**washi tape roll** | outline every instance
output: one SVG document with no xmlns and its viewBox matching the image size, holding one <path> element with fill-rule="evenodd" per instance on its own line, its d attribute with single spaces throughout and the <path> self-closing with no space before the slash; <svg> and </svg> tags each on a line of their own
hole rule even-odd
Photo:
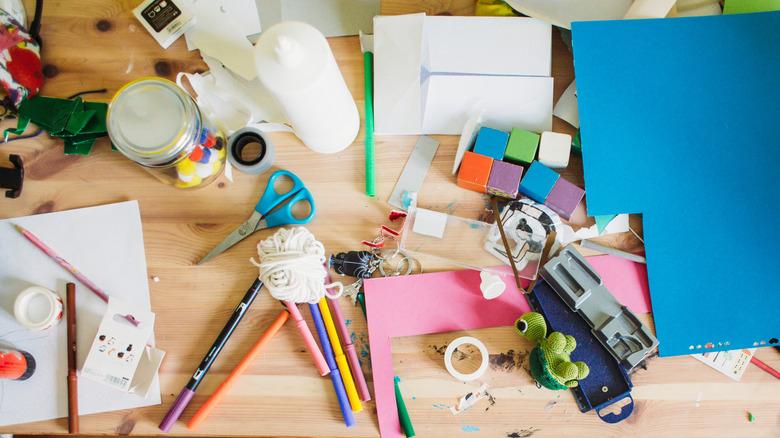
<svg viewBox="0 0 780 438">
<path fill-rule="evenodd" d="M 245 127 L 238 130 L 229 138 L 228 151 L 228 158 L 231 164 L 240 171 L 245 173 L 257 175 L 265 171 L 271 167 L 275 157 L 274 146 L 263 132 L 256 128 L 252 127 Z M 258 149 L 258 154 L 248 159 L 244 157 L 244 152 L 250 146 Z"/>
<path fill-rule="evenodd" d="M 17 297 L 14 304 L 14 315 L 17 321 L 23 326 L 31 330 L 45 330 L 55 325 L 62 319 L 63 313 L 63 303 L 61 297 L 52 291 L 43 287 L 37 286 L 32 286 L 22 291 Z"/>
<path fill-rule="evenodd" d="M 488 366 L 488 352 L 486 346 L 479 340 L 473 337 L 465 336 L 456 339 L 449 343 L 445 352 L 444 360 L 446 371 L 459 381 L 466 382 L 478 379 L 484 374 Z M 461 373 L 455 369 L 452 363 L 452 357 L 455 350 L 459 347 L 467 344 L 476 346 L 479 349 L 481 357 L 481 363 L 478 369 L 472 373 L 468 374 Z"/>
</svg>

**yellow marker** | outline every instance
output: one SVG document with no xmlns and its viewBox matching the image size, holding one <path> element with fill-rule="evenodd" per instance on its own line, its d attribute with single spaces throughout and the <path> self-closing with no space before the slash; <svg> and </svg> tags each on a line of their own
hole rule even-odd
<svg viewBox="0 0 780 438">
<path fill-rule="evenodd" d="M 327 303 L 326 298 L 322 298 L 318 304 L 331 344 L 337 364 L 339 370 L 342 377 L 346 392 L 353 412 L 358 412 L 362 411 L 362 405 L 351 373 L 348 364 L 346 357 L 340 344 L 336 328 L 329 308 Z"/>
</svg>

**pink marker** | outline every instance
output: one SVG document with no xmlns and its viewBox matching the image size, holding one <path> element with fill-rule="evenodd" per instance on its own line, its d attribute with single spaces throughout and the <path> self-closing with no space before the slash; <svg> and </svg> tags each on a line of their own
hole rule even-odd
<svg viewBox="0 0 780 438">
<path fill-rule="evenodd" d="M 338 331 L 343 341 L 349 363 L 357 388 L 359 395 L 361 401 L 367 401 L 371 399 L 370 393 L 361 367 L 358 358 L 355 348 L 351 341 L 350 334 L 347 328 L 341 311 L 336 300 L 328 299 L 330 309 Z"/>
<path fill-rule="evenodd" d="M 308 326 L 302 316 L 296 304 L 290 301 L 283 301 L 294 321 L 306 345 L 312 356 L 312 358 L 321 375 L 324 376 L 330 373 L 330 370 L 327 363 L 318 346 Z"/>
</svg>

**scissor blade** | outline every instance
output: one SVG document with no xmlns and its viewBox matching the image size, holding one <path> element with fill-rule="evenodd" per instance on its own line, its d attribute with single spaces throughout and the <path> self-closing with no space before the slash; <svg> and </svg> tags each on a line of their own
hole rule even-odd
<svg viewBox="0 0 780 438">
<path fill-rule="evenodd" d="M 257 226 L 261 219 L 261 215 L 257 212 L 253 212 L 252 216 L 245 222 L 232 232 L 220 243 L 215 247 L 195 265 L 199 265 L 215 257 L 230 248 L 250 235 L 257 229 Z"/>
</svg>

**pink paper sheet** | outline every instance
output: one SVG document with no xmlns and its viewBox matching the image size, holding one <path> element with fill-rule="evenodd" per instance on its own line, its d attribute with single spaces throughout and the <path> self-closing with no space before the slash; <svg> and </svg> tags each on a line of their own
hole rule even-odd
<svg viewBox="0 0 780 438">
<path fill-rule="evenodd" d="M 403 438 L 396 409 L 393 381 L 394 374 L 391 347 L 391 338 L 463 330 L 468 330 L 512 325 L 521 314 L 530 310 L 527 300 L 517 289 L 511 277 L 504 277 L 508 289 L 500 296 L 492 301 L 484 299 L 479 289 L 480 279 L 479 272 L 472 270 L 460 270 L 417 275 L 369 279 L 365 281 L 365 291 L 369 341 L 378 421 L 381 437 Z M 648 285 L 645 265 L 611 255 L 586 257 L 602 278 L 606 286 L 619 301 L 638 314 L 650 312 Z M 511 272 L 508 267 L 497 268 Z"/>
<path fill-rule="evenodd" d="M 365 281 L 365 292 L 369 339 L 376 405 L 381 437 L 404 438 L 399 422 L 395 401 L 393 381 L 394 375 L 391 348 L 391 338 L 399 337 L 513 325 L 515 320 L 523 313 L 530 310 L 526 300 L 508 276 L 506 281 L 508 289 L 499 297 L 493 300 L 484 299 L 479 288 L 480 280 L 479 271 L 462 270 L 416 275 L 370 279 Z"/>
<path fill-rule="evenodd" d="M 588 256 L 587 261 L 592 265 L 601 277 L 605 285 L 620 303 L 626 306 L 634 312 L 640 314 L 645 314 L 651 312 L 646 265 L 628 260 L 618 256 L 610 255 Z"/>
</svg>

